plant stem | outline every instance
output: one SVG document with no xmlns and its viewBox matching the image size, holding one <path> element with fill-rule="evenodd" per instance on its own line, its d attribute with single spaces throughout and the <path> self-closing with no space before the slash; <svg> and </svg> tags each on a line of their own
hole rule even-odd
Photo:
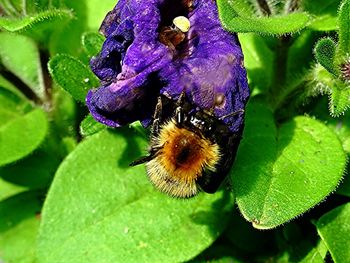
<svg viewBox="0 0 350 263">
<path fill-rule="evenodd" d="M 267 1 L 265 0 L 257 0 L 258 5 L 261 11 L 264 16 L 270 16 L 272 13 L 271 9 Z"/>
</svg>

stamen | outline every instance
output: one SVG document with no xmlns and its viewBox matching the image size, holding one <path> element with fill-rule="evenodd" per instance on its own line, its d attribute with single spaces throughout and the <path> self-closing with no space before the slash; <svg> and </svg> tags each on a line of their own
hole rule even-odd
<svg viewBox="0 0 350 263">
<path fill-rule="evenodd" d="M 189 19 L 183 16 L 178 16 L 173 19 L 173 23 L 181 32 L 185 33 L 189 31 L 190 27 L 190 23 Z"/>
</svg>

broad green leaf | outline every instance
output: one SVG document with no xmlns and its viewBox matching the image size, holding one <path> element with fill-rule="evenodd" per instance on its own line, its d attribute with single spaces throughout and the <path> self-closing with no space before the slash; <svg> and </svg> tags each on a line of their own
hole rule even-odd
<svg viewBox="0 0 350 263">
<path fill-rule="evenodd" d="M 104 37 L 104 36 L 98 33 L 94 33 L 90 32 L 89 33 L 85 33 L 82 37 L 82 44 L 86 53 L 90 57 L 94 56 L 100 52 L 105 38 Z"/>
<path fill-rule="evenodd" d="M 252 33 L 246 34 L 240 34 L 239 37 L 240 43 L 241 43 L 244 56 L 244 64 L 247 70 L 248 74 L 249 84 L 251 88 L 254 88 L 254 94 L 266 92 L 269 87 L 271 86 L 273 73 L 272 71 L 273 67 L 273 58 L 274 54 L 268 47 L 265 42 L 263 37 Z"/>
<path fill-rule="evenodd" d="M 91 71 L 90 69 L 81 62 L 72 56 L 60 54 L 53 57 L 49 62 L 49 71 L 51 75 L 58 85 L 64 89 L 71 94 L 73 98 L 79 101 L 84 103 L 86 95 L 89 89 L 95 88 L 99 86 L 99 82 L 95 75 Z"/>
<path fill-rule="evenodd" d="M 350 53 L 350 0 L 343 0 L 339 10 L 338 21 L 339 31 L 338 56 L 343 57 L 347 57 Z"/>
<path fill-rule="evenodd" d="M 83 136 L 89 136 L 94 134 L 106 128 L 106 126 L 98 122 L 90 115 L 89 115 L 81 122 L 80 127 L 80 134 Z"/>
<path fill-rule="evenodd" d="M 65 24 L 65 22 L 73 18 L 73 15 L 71 11 L 67 10 L 51 9 L 53 10 L 47 10 L 33 15 L 21 17 L 11 18 L 0 17 L 0 29 L 2 29 L 11 32 L 16 32 L 28 35 L 43 42 L 47 41 L 49 35 L 48 33 L 53 31 Z"/>
<path fill-rule="evenodd" d="M 0 201 L 2 201 L 4 199 L 23 191 L 27 189 L 26 187 L 16 185 L 6 181 L 1 178 L 0 179 Z M 0 173 L 1 175 L 1 171 Z"/>
<path fill-rule="evenodd" d="M 225 228 L 233 202 L 229 192 L 222 192 L 212 195 L 202 193 L 197 197 L 186 200 L 182 200 L 171 198 L 153 188 L 147 178 L 144 167 L 140 166 L 131 168 L 127 165 L 133 160 L 141 155 L 141 149 L 145 148 L 145 141 L 137 137 L 135 132 L 131 129 L 118 129 L 116 134 L 106 130 L 89 137 L 79 145 L 66 159 L 59 168 L 49 192 L 44 206 L 38 244 L 38 262 L 146 262 L 179 262 L 191 259 L 211 244 Z"/>
<path fill-rule="evenodd" d="M 35 262 L 35 245 L 37 233 L 39 225 L 39 214 L 41 206 L 40 199 L 40 193 L 34 192 L 25 192 L 11 197 L 0 202 L 0 258 L 6 262 L 12 262 L 31 263 Z"/>
<path fill-rule="evenodd" d="M 280 35 L 288 33 L 293 33 L 299 31 L 305 27 L 306 27 L 310 19 L 307 13 L 294 13 L 283 15 L 279 15 L 268 17 L 241 16 L 234 5 L 234 1 L 220 0 L 218 2 L 219 16 L 222 23 L 225 28 L 230 31 L 244 33 L 249 32 L 253 32 L 262 34 L 275 35 Z"/>
<path fill-rule="evenodd" d="M 9 182 L 19 185 L 25 186 L 31 189 L 44 189 L 48 187 L 59 165 L 63 158 L 55 152 L 46 150 L 39 149 L 30 155 L 14 163 L 9 164 L 3 167 L 0 167 L 0 177 L 4 179 Z"/>
<path fill-rule="evenodd" d="M 316 225 L 318 233 L 328 248 L 335 263 L 340 263 L 347 262 L 350 258 L 350 238 L 349 240 L 350 232 L 350 203 L 346 204 L 338 207 L 329 212 L 324 215 L 318 220 Z"/>
<path fill-rule="evenodd" d="M 322 200 L 334 190 L 342 176 L 345 168 L 346 156 L 336 135 L 325 125 L 311 118 L 299 116 L 284 124 L 278 129 L 276 128 L 271 111 L 261 104 L 251 103 L 247 110 L 246 125 L 242 141 L 239 148 L 238 155 L 232 170 L 232 176 L 236 198 L 240 211 L 247 220 L 253 223 L 254 227 L 262 229 L 273 228 L 288 221 L 310 209 Z"/>
<path fill-rule="evenodd" d="M 95 29 L 97 30 L 100 26 L 107 13 L 112 10 L 117 3 L 119 1 L 113 0 L 106 0 L 102 1 L 98 0 L 88 0 L 90 1 L 86 1 L 87 17 L 87 27 L 90 29 Z"/>
<path fill-rule="evenodd" d="M 0 58 L 5 67 L 9 70 L 25 83 L 29 87 L 30 87 L 37 96 L 42 99 L 45 97 L 45 92 L 43 80 L 43 74 L 41 69 L 41 65 L 39 52 L 36 43 L 30 38 L 25 36 L 2 32 L 0 35 Z"/>
<path fill-rule="evenodd" d="M 45 137 L 47 133 L 48 129 L 48 123 L 46 115 L 44 111 L 40 109 L 36 109 L 22 116 L 16 115 L 12 120 L 0 125 L 0 166 L 13 162 L 22 158 L 29 154 L 38 147 Z"/>
<path fill-rule="evenodd" d="M 337 75 L 338 73 L 336 68 L 335 70 L 334 60 L 336 49 L 336 43 L 330 38 L 323 38 L 318 41 L 315 47 L 315 56 L 318 62 L 319 63 L 332 74 Z"/>
<path fill-rule="evenodd" d="M 329 107 L 331 115 L 337 117 L 345 113 L 345 112 L 350 106 L 350 88 L 345 86 L 346 85 L 338 80 L 333 82 L 333 86 L 331 91 L 330 98 Z"/>
</svg>

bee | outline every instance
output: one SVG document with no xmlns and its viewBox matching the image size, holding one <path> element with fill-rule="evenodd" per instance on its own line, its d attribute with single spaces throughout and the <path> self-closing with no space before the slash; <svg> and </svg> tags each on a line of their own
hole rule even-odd
<svg viewBox="0 0 350 263">
<path fill-rule="evenodd" d="M 195 110 L 183 91 L 176 102 L 162 94 L 158 99 L 153 118 L 149 151 L 149 155 L 141 158 L 129 164 L 133 166 L 145 163 L 148 176 L 153 185 L 161 191 L 178 198 L 189 198 L 195 196 L 201 190 L 208 193 L 215 193 L 227 175 L 232 165 L 239 142 L 241 138 L 241 134 L 232 133 L 224 122 L 213 115 L 210 111 L 202 110 Z M 230 116 L 241 113 L 241 111 L 230 114 Z"/>
</svg>

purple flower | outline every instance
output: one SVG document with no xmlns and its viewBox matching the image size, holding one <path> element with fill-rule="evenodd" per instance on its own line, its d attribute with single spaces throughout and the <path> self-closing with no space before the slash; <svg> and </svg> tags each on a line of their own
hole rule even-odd
<svg viewBox="0 0 350 263">
<path fill-rule="evenodd" d="M 212 0 L 149 0 L 145 1 L 129 0 L 120 0 L 115 8 L 106 16 L 100 30 L 106 37 L 101 53 L 90 61 L 93 72 L 101 79 L 101 88 L 88 92 L 87 101 L 88 107 L 94 118 L 100 122 L 112 127 L 118 127 L 139 119 L 146 126 L 150 124 L 158 96 L 161 94 L 173 100 L 177 100 L 181 93 L 185 92 L 187 98 L 193 105 L 193 109 L 207 109 L 212 111 L 217 118 L 221 118 L 233 133 L 238 133 L 242 131 L 245 105 L 249 96 L 249 92 L 240 44 L 236 35 L 228 32 L 223 29 L 218 18 L 216 3 Z M 172 27 L 173 18 L 183 16 L 188 18 L 191 26 L 188 32 L 175 32 Z M 232 113 L 243 111 L 239 114 L 232 114 Z"/>
</svg>

